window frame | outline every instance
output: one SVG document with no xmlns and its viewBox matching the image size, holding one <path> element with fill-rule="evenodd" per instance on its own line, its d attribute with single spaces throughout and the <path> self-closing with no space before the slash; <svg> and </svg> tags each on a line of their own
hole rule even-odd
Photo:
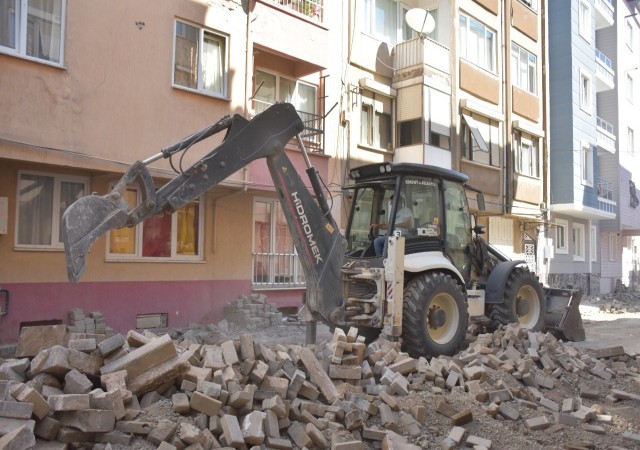
<svg viewBox="0 0 640 450">
<path fill-rule="evenodd" d="M 556 253 L 561 254 L 568 254 L 568 221 L 561 219 L 555 219 L 555 228 L 554 245 Z"/>
<path fill-rule="evenodd" d="M 306 287 L 306 281 L 304 271 L 297 252 L 294 241 L 288 226 L 285 229 L 292 241 L 293 254 L 279 254 L 274 247 L 277 233 L 277 208 L 283 208 L 278 198 L 254 196 L 252 202 L 252 245 L 251 282 L 254 289 L 300 289 Z M 293 258 L 293 275 L 294 281 L 285 283 L 277 282 L 275 278 L 279 275 L 275 273 L 275 267 L 269 266 L 269 279 L 265 282 L 257 282 L 255 270 L 257 264 L 256 259 L 258 253 L 256 250 L 256 225 L 255 206 L 256 202 L 266 203 L 270 205 L 270 225 L 269 236 L 270 248 L 267 254 L 267 258 L 276 257 L 282 255 Z M 303 281 L 298 282 L 300 275 Z M 271 259 L 267 260 L 271 265 Z"/>
<path fill-rule="evenodd" d="M 609 261 L 611 262 L 616 261 L 617 251 L 617 234 L 613 232 L 609 232 Z"/>
<path fill-rule="evenodd" d="M 585 0 L 579 0 L 578 17 L 578 24 L 579 32 L 580 36 L 590 43 L 592 39 L 592 26 L 591 7 L 589 3 Z"/>
<path fill-rule="evenodd" d="M 14 250 L 32 250 L 36 251 L 49 250 L 64 250 L 63 242 L 58 240 L 60 232 L 61 217 L 60 206 L 61 201 L 60 197 L 61 189 L 60 187 L 63 182 L 76 183 L 80 183 L 84 185 L 82 196 L 90 195 L 90 178 L 86 176 L 82 176 L 30 170 L 19 170 L 17 176 L 16 203 L 14 246 Z M 19 238 L 20 220 L 20 190 L 19 186 L 23 175 L 29 175 L 53 178 L 53 186 L 51 212 L 51 244 L 23 244 L 19 243 Z"/>
<path fill-rule="evenodd" d="M 596 225 L 591 225 L 590 228 L 590 261 L 592 262 L 596 262 L 597 260 L 597 238 L 598 234 Z"/>
<path fill-rule="evenodd" d="M 591 75 L 581 68 L 580 69 L 580 83 L 579 87 L 580 99 L 580 109 L 586 113 L 591 115 L 593 110 L 593 100 L 592 79 Z"/>
<path fill-rule="evenodd" d="M 573 223 L 572 226 L 573 259 L 575 261 L 585 261 L 585 225 L 580 223 Z"/>
<path fill-rule="evenodd" d="M 583 142 L 580 147 L 581 165 L 581 181 L 582 185 L 593 187 L 594 185 L 594 152 L 593 148 L 589 143 Z"/>
<path fill-rule="evenodd" d="M 538 11 L 538 0 L 519 0 L 520 2 L 530 9 L 534 11 Z"/>
<path fill-rule="evenodd" d="M 229 36 L 213 29 L 187 21 L 176 18 L 174 19 L 173 36 L 173 46 L 171 78 L 173 88 L 180 89 L 216 98 L 228 100 L 229 90 Z M 198 31 L 198 46 L 197 77 L 197 87 L 194 88 L 180 84 L 176 81 L 176 49 L 178 33 L 177 32 L 178 23 L 194 28 Z M 224 43 L 224 53 L 222 59 L 224 66 L 222 69 L 222 88 L 220 92 L 209 90 L 204 87 L 204 69 L 202 65 L 205 35 L 212 39 Z"/>
<path fill-rule="evenodd" d="M 628 48 L 633 52 L 634 31 L 633 26 L 633 25 L 630 20 L 626 20 L 626 25 L 625 42 Z"/>
<path fill-rule="evenodd" d="M 474 65 L 495 75 L 499 74 L 497 61 L 498 53 L 497 48 L 496 31 L 495 31 L 469 14 L 460 11 L 458 21 L 460 36 L 459 35 L 460 49 L 460 54 L 465 60 Z M 488 32 L 492 37 L 492 43 L 490 55 L 490 67 L 487 67 L 486 52 L 485 52 L 485 60 L 481 65 L 480 61 L 472 59 L 472 55 L 476 55 L 478 52 L 469 53 L 469 49 L 471 42 L 471 34 L 470 30 L 472 25 L 471 21 L 475 22 L 476 26 L 483 29 L 483 49 L 487 48 L 486 40 Z M 464 19 L 465 23 L 464 28 L 462 23 Z"/>
<path fill-rule="evenodd" d="M 626 97 L 628 101 L 632 104 L 634 103 L 634 79 L 631 74 L 627 73 L 626 76 Z"/>
<path fill-rule="evenodd" d="M 634 129 L 628 126 L 627 129 L 627 151 L 631 156 L 635 155 L 635 134 Z"/>
<path fill-rule="evenodd" d="M 257 77 L 257 73 L 259 72 L 275 77 L 275 90 L 274 95 L 275 99 L 274 103 L 281 101 L 281 82 L 283 79 L 295 83 L 294 94 L 294 102 L 291 102 L 298 111 L 302 111 L 299 101 L 300 101 L 299 89 L 301 85 L 312 88 L 314 91 L 314 111 L 309 113 L 314 115 L 318 115 L 318 101 L 317 103 L 318 86 L 298 79 L 291 78 L 275 71 L 265 69 L 261 67 L 256 67 L 255 69 L 254 76 Z M 260 112 L 255 106 L 256 101 L 270 105 L 274 104 L 268 101 L 257 98 L 259 91 L 259 89 L 254 96 L 253 100 L 254 102 L 254 113 Z M 257 85 L 254 89 L 258 89 Z"/>
<path fill-rule="evenodd" d="M 525 134 L 523 131 L 515 130 L 516 153 L 515 162 L 515 170 L 518 174 L 538 179 L 540 178 L 540 167 L 539 163 L 540 159 L 540 152 L 539 139 L 537 136 Z M 528 171 L 523 170 L 523 143 L 528 146 L 530 166 Z"/>
<path fill-rule="evenodd" d="M 363 25 L 363 31 L 368 35 L 391 46 L 395 45 L 402 40 L 403 28 L 398 17 L 402 10 L 402 2 L 395 0 L 364 0 Z M 395 6 L 395 24 L 391 26 L 395 29 L 379 31 L 376 26 L 378 23 L 376 15 L 376 2 L 386 2 Z M 389 36 L 385 35 L 388 30 L 391 34 Z"/>
<path fill-rule="evenodd" d="M 461 155 L 463 159 L 490 167 L 500 167 L 501 163 L 500 146 L 500 122 L 487 116 L 482 115 L 465 110 L 461 113 L 462 119 L 460 120 L 461 126 L 460 138 L 461 142 Z M 475 120 L 488 120 L 489 134 L 488 142 L 475 124 Z M 480 152 L 479 157 L 484 153 L 489 155 L 489 163 L 482 161 L 480 157 L 474 158 L 474 152 Z M 473 142 L 475 141 L 479 150 L 474 150 Z M 497 143 L 490 139 L 495 134 Z M 492 131 L 494 128 L 498 131 L 494 133 Z M 488 151 L 483 150 L 484 146 Z"/>
<path fill-rule="evenodd" d="M 105 262 L 140 262 L 144 263 L 155 262 L 171 263 L 200 262 L 204 261 L 204 253 L 205 207 L 204 194 L 193 201 L 198 201 L 199 205 L 198 212 L 198 235 L 197 237 L 198 247 L 196 255 L 181 255 L 177 253 L 178 212 L 181 208 L 171 214 L 171 253 L 170 257 L 143 256 L 143 251 L 144 237 L 143 233 L 144 221 L 141 222 L 134 227 L 134 254 L 122 253 L 114 253 L 110 252 L 112 232 L 106 232 Z M 142 197 L 142 193 L 139 187 L 134 185 L 128 185 L 126 191 L 135 191 L 136 195 L 136 204 L 140 204 Z M 111 188 L 116 185 L 112 184 Z"/>
<path fill-rule="evenodd" d="M 511 57 L 516 57 L 516 63 L 512 63 L 512 79 L 511 83 L 521 89 L 525 90 L 533 95 L 537 95 L 537 55 L 533 54 L 523 47 L 512 41 L 511 50 Z M 522 60 L 522 56 L 525 56 L 527 61 L 526 80 L 521 80 L 522 70 L 521 64 Z M 533 80 L 530 80 L 531 74 L 533 74 Z M 533 64 L 531 58 L 533 57 Z"/>
<path fill-rule="evenodd" d="M 395 147 L 393 140 L 393 116 L 391 112 L 388 114 L 383 111 L 377 110 L 376 106 L 378 102 L 377 97 L 383 97 L 392 103 L 393 99 L 389 97 L 372 90 L 365 90 L 372 97 L 370 98 L 361 93 L 360 97 L 361 101 L 360 126 L 360 134 L 358 138 L 358 145 L 387 152 L 393 151 Z M 388 129 L 388 147 L 382 147 L 381 136 L 381 124 L 383 119 L 387 123 Z M 366 129 L 367 141 L 363 140 L 363 133 Z M 365 117 L 369 123 L 362 123 Z"/>
<path fill-rule="evenodd" d="M 14 30 L 12 37 L 16 48 L 0 45 L 0 53 L 7 54 L 16 57 L 56 67 L 64 67 L 64 57 L 66 26 L 66 6 L 67 0 L 61 0 L 60 14 L 58 18 L 60 22 L 59 47 L 59 61 L 53 61 L 30 55 L 27 53 L 29 24 L 29 0 L 12 0 L 14 7 L 14 16 L 15 22 L 13 22 Z"/>
</svg>

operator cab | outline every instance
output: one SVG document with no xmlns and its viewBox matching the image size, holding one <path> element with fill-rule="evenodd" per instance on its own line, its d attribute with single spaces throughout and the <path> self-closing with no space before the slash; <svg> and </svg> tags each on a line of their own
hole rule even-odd
<svg viewBox="0 0 640 450">
<path fill-rule="evenodd" d="M 372 266 L 381 265 L 386 253 L 387 235 L 401 235 L 405 237 L 405 255 L 429 252 L 443 252 L 447 254 L 457 269 L 466 276 L 470 269 L 470 256 L 467 249 L 472 239 L 469 212 L 464 183 L 468 180 L 467 176 L 457 172 L 433 166 L 405 163 L 382 163 L 363 166 L 350 170 L 350 178 L 355 182 L 352 208 L 347 231 L 347 257 L 357 259 L 372 259 Z"/>
</svg>

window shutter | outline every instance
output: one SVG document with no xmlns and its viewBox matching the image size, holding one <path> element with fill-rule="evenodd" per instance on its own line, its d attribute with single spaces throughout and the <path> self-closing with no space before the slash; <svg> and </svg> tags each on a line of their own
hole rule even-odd
<svg viewBox="0 0 640 450">
<path fill-rule="evenodd" d="M 451 97 L 447 94 L 430 88 L 430 107 L 431 131 L 444 135 L 450 136 L 451 118 Z"/>
<path fill-rule="evenodd" d="M 422 116 L 422 85 L 418 84 L 410 87 L 404 88 L 398 90 L 398 116 L 397 121 L 399 122 L 423 117 Z"/>
</svg>

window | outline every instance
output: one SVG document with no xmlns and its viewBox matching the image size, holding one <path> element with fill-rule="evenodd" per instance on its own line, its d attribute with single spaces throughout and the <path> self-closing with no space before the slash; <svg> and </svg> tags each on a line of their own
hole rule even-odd
<svg viewBox="0 0 640 450">
<path fill-rule="evenodd" d="M 416 119 L 412 120 L 399 122 L 397 126 L 398 142 L 398 146 L 405 146 L 412 145 L 421 144 L 422 140 L 422 124 L 424 122 L 420 119 Z"/>
<path fill-rule="evenodd" d="M 369 91 L 362 91 L 360 144 L 390 151 L 392 150 L 391 133 L 391 128 L 392 124 L 391 117 L 391 98 Z"/>
<path fill-rule="evenodd" d="M 573 232 L 572 241 L 573 239 L 573 261 L 585 261 L 585 228 L 584 224 L 573 224 L 572 230 Z"/>
<path fill-rule="evenodd" d="M 5 0 L 0 2 L 0 51 L 11 54 L 35 59 L 52 63 L 56 65 L 61 65 L 63 61 L 64 24 L 66 0 Z"/>
<path fill-rule="evenodd" d="M 180 21 L 175 21 L 174 61 L 173 85 L 214 96 L 225 97 L 227 93 L 227 37 Z"/>
<path fill-rule="evenodd" d="M 398 3 L 394 0 L 364 0 L 364 9 L 363 13 L 364 27 L 365 32 L 392 46 L 396 44 L 398 36 Z"/>
<path fill-rule="evenodd" d="M 448 150 L 450 150 L 450 136 L 442 134 L 431 130 L 429 140 L 429 144 L 433 146 Z"/>
<path fill-rule="evenodd" d="M 303 122 L 307 123 L 309 118 L 305 116 L 316 115 L 316 87 L 305 83 L 261 70 L 256 70 L 255 83 L 255 88 L 257 91 L 254 98 L 255 112 L 260 113 L 276 102 L 287 102 L 292 104 L 301 114 Z"/>
<path fill-rule="evenodd" d="M 614 233 L 609 233 L 609 261 L 616 261 L 617 251 L 617 235 Z"/>
<path fill-rule="evenodd" d="M 634 91 L 634 87 L 633 78 L 630 74 L 626 74 L 626 96 L 629 101 L 629 102 L 633 104 Z"/>
<path fill-rule="evenodd" d="M 539 178 L 539 161 L 538 138 L 516 131 L 515 141 L 516 147 L 516 171 L 523 175 Z"/>
<path fill-rule="evenodd" d="M 590 114 L 592 110 L 591 77 L 587 74 L 581 70 L 580 73 L 580 108 L 584 111 Z"/>
<path fill-rule="evenodd" d="M 533 94 L 536 94 L 536 72 L 537 74 L 536 56 L 514 43 L 512 43 L 511 50 L 511 69 L 512 83 L 520 88 L 525 90 Z"/>
<path fill-rule="evenodd" d="M 594 157 L 594 153 L 592 147 L 588 144 L 583 143 L 581 149 L 581 171 L 582 183 L 589 186 L 593 186 L 594 182 L 594 163 L 593 161 Z"/>
<path fill-rule="evenodd" d="M 496 73 L 496 43 L 495 32 L 473 18 L 461 13 L 459 14 L 461 56 L 471 62 L 493 73 Z"/>
<path fill-rule="evenodd" d="M 634 131 L 633 129 L 628 127 L 627 144 L 627 152 L 632 155 L 634 155 L 635 142 L 634 135 Z"/>
<path fill-rule="evenodd" d="M 626 34 L 625 32 L 626 42 L 627 46 L 633 51 L 633 39 L 634 35 L 633 24 L 629 21 L 627 21 L 626 24 Z"/>
<path fill-rule="evenodd" d="M 593 262 L 597 261 L 597 235 L 598 235 L 596 226 L 592 225 L 590 228 L 590 260 Z"/>
<path fill-rule="evenodd" d="M 538 8 L 538 0 L 519 0 L 530 8 L 534 10 L 537 10 Z"/>
<path fill-rule="evenodd" d="M 591 40 L 591 8 L 589 4 L 586 0 L 580 0 L 579 5 L 579 32 L 581 36 L 585 39 L 590 42 Z"/>
<path fill-rule="evenodd" d="M 184 206 L 173 214 L 165 213 L 149 217 L 135 227 L 129 227 L 113 230 L 109 232 L 107 243 L 107 260 L 153 260 L 157 261 L 170 260 L 183 261 L 194 260 L 198 261 L 202 260 L 202 248 L 203 212 L 198 199 Z M 141 201 L 141 195 L 137 188 L 129 187 L 124 195 L 124 199 L 132 209 Z"/>
<path fill-rule="evenodd" d="M 17 201 L 18 208 L 16 226 L 16 247 L 40 249 L 63 247 L 60 223 L 64 212 L 73 202 L 89 193 L 89 178 L 33 172 L 19 172 L 18 178 Z"/>
<path fill-rule="evenodd" d="M 253 209 L 254 230 L 253 255 L 253 284 L 266 287 L 304 287 L 304 276 L 294 246 L 292 237 L 279 201 L 275 199 L 255 199 Z"/>
<path fill-rule="evenodd" d="M 499 124 L 495 121 L 479 115 L 463 112 L 462 131 L 462 154 L 464 158 L 484 164 L 498 167 L 500 163 L 499 150 Z"/>
<path fill-rule="evenodd" d="M 567 254 L 568 252 L 567 240 L 568 226 L 568 222 L 560 219 L 556 219 L 555 234 L 555 248 L 557 253 L 562 254 Z"/>
</svg>

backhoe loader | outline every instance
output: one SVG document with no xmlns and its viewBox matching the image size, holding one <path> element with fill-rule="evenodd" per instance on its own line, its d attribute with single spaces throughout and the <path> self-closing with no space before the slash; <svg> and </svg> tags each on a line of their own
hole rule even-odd
<svg viewBox="0 0 640 450">
<path fill-rule="evenodd" d="M 466 193 L 475 192 L 480 210 L 484 203 L 482 193 L 466 185 L 467 175 L 439 167 L 405 163 L 384 163 L 365 165 L 351 170 L 348 190 L 352 205 L 345 236 L 341 234 L 328 205 L 318 173 L 309 161 L 301 134 L 305 126 L 291 104 L 277 103 L 248 121 L 239 115 L 227 117 L 148 158 L 132 165 L 109 194 L 81 197 L 65 211 L 61 222 L 70 282 L 77 283 L 85 268 L 85 257 L 93 243 L 102 235 L 116 228 L 136 225 L 146 218 L 162 212 L 173 213 L 255 159 L 265 158 L 303 269 L 306 281 L 305 309 L 310 325 L 320 320 L 332 327 L 355 327 L 370 340 L 383 333 L 390 339 L 401 339 L 403 349 L 413 356 L 453 355 L 464 341 L 469 322 L 484 324 L 490 329 L 502 324 L 517 322 L 531 330 L 548 330 L 567 340 L 584 340 L 584 331 L 579 311 L 580 292 L 544 288 L 523 261 L 511 261 L 480 237 L 482 226 L 473 226 Z M 219 146 L 157 190 L 146 166 L 161 158 L 167 158 L 222 130 L 227 133 Z M 295 138 L 304 156 L 313 193 L 308 190 L 286 154 L 285 145 Z M 128 185 L 139 184 L 144 199 L 135 208 L 127 204 L 123 195 Z M 398 219 L 401 208 L 406 212 L 402 222 Z"/>
</svg>

